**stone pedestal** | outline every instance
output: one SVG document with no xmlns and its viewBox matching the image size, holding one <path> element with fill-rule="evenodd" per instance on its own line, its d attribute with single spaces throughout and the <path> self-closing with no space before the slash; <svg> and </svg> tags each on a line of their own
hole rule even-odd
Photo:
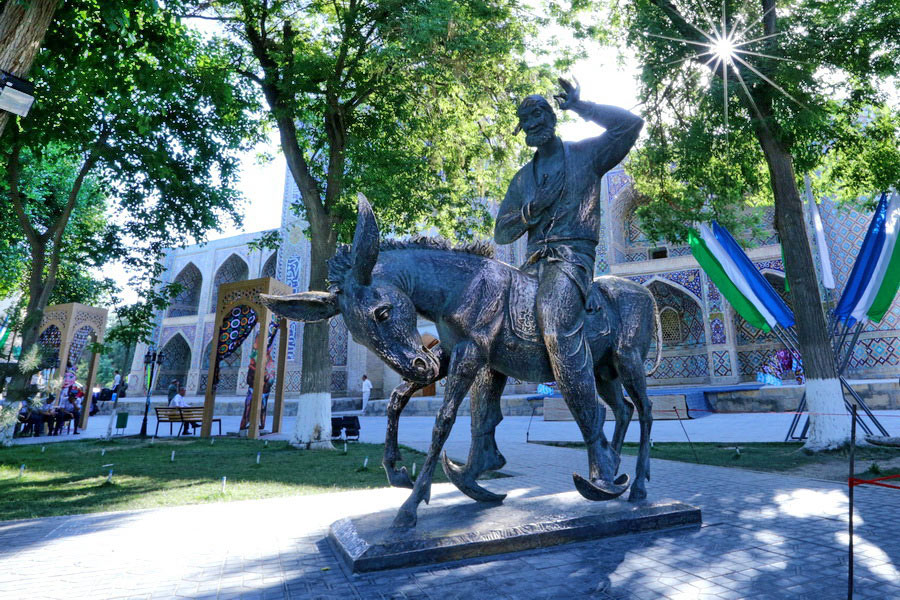
<svg viewBox="0 0 900 600">
<path fill-rule="evenodd" d="M 440 506 L 421 505 L 416 529 L 396 532 L 390 528 L 396 509 L 337 521 L 330 526 L 329 541 L 352 572 L 364 572 L 429 564 L 504 553 L 646 531 L 701 524 L 701 509 L 678 502 L 663 502 L 632 504 L 619 500 L 608 502 L 589 502 L 574 492 L 531 498 L 508 499 L 505 504 L 480 504 L 469 501 Z"/>
</svg>

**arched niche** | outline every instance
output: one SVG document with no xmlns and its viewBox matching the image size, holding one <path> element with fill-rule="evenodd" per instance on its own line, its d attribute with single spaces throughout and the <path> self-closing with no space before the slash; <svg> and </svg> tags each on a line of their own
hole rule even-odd
<svg viewBox="0 0 900 600">
<path fill-rule="evenodd" d="M 224 284 L 238 282 L 247 280 L 249 276 L 249 268 L 247 264 L 241 257 L 236 254 L 232 254 L 229 258 L 224 261 L 217 270 L 214 276 L 210 300 L 210 305 L 209 312 L 215 312 L 218 298 L 218 293 L 220 286 Z"/>
<path fill-rule="evenodd" d="M 706 343 L 703 314 L 701 306 L 693 297 L 676 286 L 658 279 L 655 279 L 646 285 L 653 295 L 660 313 L 660 320 L 663 336 L 663 349 L 700 346 Z"/>
<path fill-rule="evenodd" d="M 191 354 L 190 345 L 181 333 L 177 333 L 161 348 L 164 355 L 162 364 L 160 365 L 156 381 L 156 392 L 165 393 L 173 380 L 178 380 L 180 386 L 184 386 L 190 366 Z"/>
<path fill-rule="evenodd" d="M 277 260 L 277 250 L 271 254 L 271 255 L 265 262 L 261 270 L 260 277 L 266 278 L 264 277 L 276 278 Z"/>
<path fill-rule="evenodd" d="M 194 315 L 198 314 L 199 304 L 202 287 L 203 279 L 201 272 L 193 263 L 188 263 L 179 273 L 173 282 L 181 286 L 181 291 L 173 298 L 165 317 L 177 317 Z"/>
</svg>

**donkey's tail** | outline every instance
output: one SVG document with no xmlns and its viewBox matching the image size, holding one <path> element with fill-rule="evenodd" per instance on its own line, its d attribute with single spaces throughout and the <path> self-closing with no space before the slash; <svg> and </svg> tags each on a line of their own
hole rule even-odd
<svg viewBox="0 0 900 600">
<path fill-rule="evenodd" d="M 655 363 L 651 370 L 645 374 L 648 378 L 656 372 L 660 365 L 661 361 L 662 346 L 663 340 L 660 315 L 657 304 L 654 297 L 650 295 L 654 313 L 654 323 L 656 334 L 656 352 Z"/>
</svg>

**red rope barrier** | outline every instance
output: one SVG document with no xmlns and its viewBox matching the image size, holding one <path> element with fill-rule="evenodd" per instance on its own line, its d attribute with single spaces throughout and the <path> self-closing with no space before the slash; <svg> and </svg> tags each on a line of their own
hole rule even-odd
<svg viewBox="0 0 900 600">
<path fill-rule="evenodd" d="M 856 478 L 848 478 L 848 485 L 852 487 L 865 484 L 878 486 L 900 490 L 900 486 L 881 483 L 882 481 L 900 478 L 900 475 L 893 475 L 882 477 L 869 480 L 865 480 Z"/>
</svg>

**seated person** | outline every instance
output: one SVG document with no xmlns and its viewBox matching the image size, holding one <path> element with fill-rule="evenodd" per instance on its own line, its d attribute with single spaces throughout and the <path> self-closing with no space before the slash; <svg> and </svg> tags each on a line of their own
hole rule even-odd
<svg viewBox="0 0 900 600">
<path fill-rule="evenodd" d="M 185 401 L 186 388 L 182 386 L 178 388 L 177 392 L 173 397 L 169 406 L 172 407 L 178 407 L 182 408 L 189 407 L 189 404 Z M 184 432 L 189 434 L 188 427 L 195 429 L 200 427 L 200 423 L 194 422 L 184 422 Z M 189 432 L 193 434 L 193 431 Z"/>
<path fill-rule="evenodd" d="M 55 424 L 57 416 L 57 409 L 55 405 L 56 397 L 51 392 L 43 401 L 42 405 L 32 405 L 29 417 L 29 431 L 34 437 L 43 435 L 43 427 L 45 423 L 48 425 L 48 434 L 52 435 L 55 428 Z"/>
<path fill-rule="evenodd" d="M 73 421 L 75 435 L 80 434 L 78 427 L 80 419 L 81 409 L 81 397 L 83 394 L 76 388 L 70 388 L 68 399 L 59 405 L 54 435 L 60 435 L 63 422 L 70 417 Z"/>
</svg>

